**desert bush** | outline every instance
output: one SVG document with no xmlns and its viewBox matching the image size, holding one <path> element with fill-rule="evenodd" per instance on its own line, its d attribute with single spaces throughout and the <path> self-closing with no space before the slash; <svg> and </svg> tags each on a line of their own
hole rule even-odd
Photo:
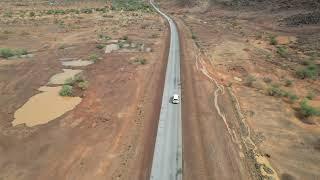
<svg viewBox="0 0 320 180">
<path fill-rule="evenodd" d="M 87 89 L 89 85 L 88 81 L 83 81 L 78 83 L 78 87 L 83 90 L 86 90 Z"/>
<path fill-rule="evenodd" d="M 13 17 L 13 12 L 9 11 L 10 12 L 5 12 L 3 16 L 4 17 L 10 18 Z"/>
<path fill-rule="evenodd" d="M 63 85 L 60 91 L 59 90 L 59 95 L 62 96 L 72 96 L 73 94 L 73 87 L 69 85 Z"/>
<path fill-rule="evenodd" d="M 283 96 L 286 97 L 292 102 L 296 101 L 298 98 L 298 96 L 290 92 L 283 91 Z"/>
<path fill-rule="evenodd" d="M 298 69 L 296 73 L 297 75 L 300 79 L 304 79 L 309 78 L 314 79 L 318 76 L 319 72 L 319 70 L 318 66 L 314 64 L 311 64 L 306 67 L 304 67 L 300 69 Z"/>
<path fill-rule="evenodd" d="M 137 58 L 136 60 L 135 58 L 135 63 L 142 64 L 140 65 L 145 65 L 147 62 L 147 60 L 143 58 Z"/>
<path fill-rule="evenodd" d="M 80 12 L 82 13 L 89 14 L 93 13 L 93 10 L 88 8 L 84 8 L 86 9 L 81 9 Z"/>
<path fill-rule="evenodd" d="M 254 76 L 248 75 L 245 79 L 244 84 L 247 86 L 252 87 L 253 83 L 254 81 L 255 83 L 256 79 Z"/>
<path fill-rule="evenodd" d="M 311 100 L 315 98 L 315 93 L 311 91 L 309 92 L 308 93 L 306 97 L 307 99 Z"/>
<path fill-rule="evenodd" d="M 277 51 L 276 51 L 280 56 L 285 58 L 286 57 L 288 56 L 288 51 L 286 47 L 282 46 L 277 46 Z"/>
<path fill-rule="evenodd" d="M 29 11 L 29 16 L 32 17 L 36 16 L 35 15 L 35 12 L 31 11 L 30 13 Z"/>
<path fill-rule="evenodd" d="M 195 40 L 196 38 L 197 40 L 197 37 L 193 31 L 192 34 L 191 38 Z"/>
<path fill-rule="evenodd" d="M 292 86 L 293 82 L 292 80 L 286 79 L 285 82 L 284 86 L 285 85 L 287 87 L 288 87 Z"/>
<path fill-rule="evenodd" d="M 92 62 L 97 62 L 99 60 L 99 56 L 96 54 L 92 54 L 89 56 L 89 60 L 94 61 Z"/>
<path fill-rule="evenodd" d="M 104 40 L 108 40 L 112 39 L 110 36 L 102 34 L 100 34 L 98 35 L 99 39 Z"/>
<path fill-rule="evenodd" d="M 270 45 L 277 45 L 278 43 L 276 39 L 276 36 L 270 36 L 269 39 Z"/>
<path fill-rule="evenodd" d="M 320 110 L 313 107 L 309 105 L 308 106 L 307 100 L 303 100 L 300 104 L 300 111 L 301 115 L 303 115 L 305 117 L 316 116 L 320 116 Z"/>
<path fill-rule="evenodd" d="M 98 44 L 97 46 L 96 44 L 96 48 L 101 49 L 102 49 L 106 46 L 102 44 Z"/>
<path fill-rule="evenodd" d="M 0 57 L 4 58 L 8 58 L 14 56 L 15 55 L 13 50 L 8 48 L 0 48 Z"/>
<path fill-rule="evenodd" d="M 307 65 L 306 66 L 311 64 L 313 63 L 309 60 L 304 60 L 300 63 L 303 65 Z"/>
<path fill-rule="evenodd" d="M 126 35 L 121 38 L 121 39 L 127 41 L 128 39 L 128 35 L 127 37 Z"/>
<path fill-rule="evenodd" d="M 153 12 L 153 8 L 147 3 L 141 0 L 113 0 L 112 3 L 112 9 L 115 10 L 133 11 Z"/>
<path fill-rule="evenodd" d="M 7 58 L 15 56 L 21 57 L 19 56 L 24 55 L 28 54 L 27 50 L 23 49 L 18 49 L 14 50 L 9 48 L 0 48 L 0 57 L 5 58 Z"/>
<path fill-rule="evenodd" d="M 264 77 L 263 80 L 265 83 L 271 83 L 272 81 L 272 79 L 268 77 Z"/>
<path fill-rule="evenodd" d="M 272 96 L 279 97 L 285 96 L 285 92 L 277 86 L 273 85 L 267 89 L 267 91 L 268 95 Z"/>
</svg>

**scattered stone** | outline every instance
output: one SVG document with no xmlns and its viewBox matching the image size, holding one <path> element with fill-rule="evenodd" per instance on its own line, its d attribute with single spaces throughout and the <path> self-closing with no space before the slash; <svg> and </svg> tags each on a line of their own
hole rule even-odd
<svg viewBox="0 0 320 180">
<path fill-rule="evenodd" d="M 106 46 L 105 51 L 106 55 L 108 53 L 112 53 L 110 52 L 115 51 L 119 49 L 119 45 L 117 44 L 110 44 Z"/>
<path fill-rule="evenodd" d="M 137 46 L 137 44 L 135 43 L 131 43 L 130 47 L 132 48 L 136 48 Z"/>
<path fill-rule="evenodd" d="M 152 50 L 150 47 L 149 48 L 145 48 L 145 52 L 151 52 Z"/>
<path fill-rule="evenodd" d="M 234 77 L 234 80 L 241 82 L 242 82 L 242 79 L 238 77 Z"/>
</svg>

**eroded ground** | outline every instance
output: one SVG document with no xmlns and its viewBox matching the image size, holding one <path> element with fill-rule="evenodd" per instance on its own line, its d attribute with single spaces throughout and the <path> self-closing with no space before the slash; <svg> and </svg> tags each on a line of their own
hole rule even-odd
<svg viewBox="0 0 320 180">
<path fill-rule="evenodd" d="M 146 179 L 150 168 L 157 118 L 159 113 L 165 60 L 164 56 L 166 43 L 167 31 L 164 21 L 154 12 L 142 10 L 132 11 L 111 10 L 110 6 L 100 1 L 88 1 L 51 5 L 46 2 L 35 1 L 26 4 L 22 2 L 1 2 L 0 37 L 0 48 L 23 49 L 23 53 L 6 58 L 2 56 L 0 63 L 0 179 L 126 179 Z M 59 97 L 61 84 L 67 84 L 74 87 L 72 97 Z M 65 98 L 77 98 L 79 104 L 70 108 L 63 108 Z M 39 101 L 40 96 L 46 96 L 37 90 L 43 86 L 48 86 L 41 90 L 53 89 L 50 94 Z M 81 83 L 69 79 L 81 71 Z M 41 115 L 49 111 L 55 114 L 50 119 Z M 113 51 L 106 52 L 106 47 L 111 44 L 116 47 Z M 17 122 L 14 121 L 15 115 L 19 116 Z M 39 124 L 37 117 L 41 119 Z"/>
</svg>

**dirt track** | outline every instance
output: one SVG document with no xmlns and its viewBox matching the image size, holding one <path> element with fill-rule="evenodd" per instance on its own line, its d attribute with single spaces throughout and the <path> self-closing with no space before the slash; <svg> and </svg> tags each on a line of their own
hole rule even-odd
<svg viewBox="0 0 320 180">
<path fill-rule="evenodd" d="M 225 124 L 214 107 L 214 92 L 217 87 L 204 76 L 201 72 L 196 70 L 196 63 L 197 55 L 193 44 L 189 37 L 190 33 L 181 22 L 180 20 L 177 20 L 180 30 L 182 50 L 182 66 L 183 110 L 183 148 L 184 170 L 184 179 L 250 179 L 244 163 L 241 160 L 239 156 L 240 151 L 232 141 Z M 221 105 L 232 110 L 232 106 L 227 106 L 226 102 L 220 101 Z"/>
</svg>

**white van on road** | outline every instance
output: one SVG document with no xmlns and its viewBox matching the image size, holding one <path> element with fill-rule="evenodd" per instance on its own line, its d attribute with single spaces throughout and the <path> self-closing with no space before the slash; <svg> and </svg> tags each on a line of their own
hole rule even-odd
<svg viewBox="0 0 320 180">
<path fill-rule="evenodd" d="M 180 103 L 180 99 L 178 94 L 174 94 L 172 97 L 172 103 L 175 104 L 179 104 Z"/>
</svg>

